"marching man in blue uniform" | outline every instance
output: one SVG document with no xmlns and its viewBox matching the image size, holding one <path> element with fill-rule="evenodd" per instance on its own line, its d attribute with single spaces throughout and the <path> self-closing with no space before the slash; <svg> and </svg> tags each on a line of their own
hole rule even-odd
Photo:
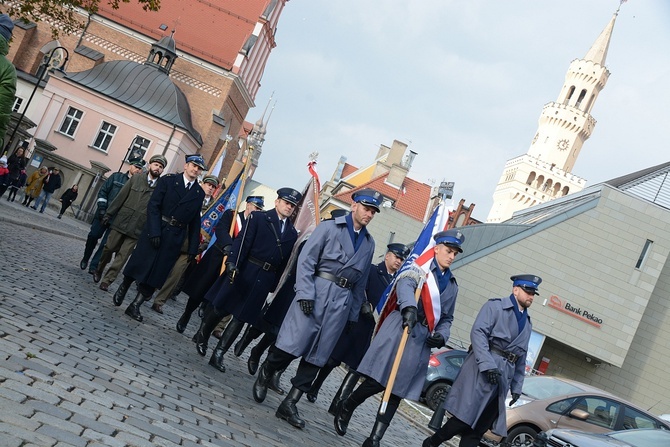
<svg viewBox="0 0 670 447">
<path fill-rule="evenodd" d="M 360 376 L 356 371 L 371 342 L 375 325 L 374 311 L 386 289 L 410 252 L 406 245 L 399 243 L 392 243 L 387 245 L 387 251 L 382 262 L 371 266 L 367 280 L 366 291 L 366 300 L 361 307 L 359 320 L 351 330 L 342 334 L 327 364 L 322 368 L 307 394 L 309 402 L 315 402 L 320 388 L 327 377 L 333 369 L 341 363 L 344 363 L 350 368 L 329 408 L 329 413 L 335 414 L 337 403 L 349 395 L 359 380 Z"/>
<path fill-rule="evenodd" d="M 397 308 L 388 314 L 362 360 L 357 371 L 366 378 L 350 396 L 339 403 L 334 422 L 337 433 L 343 437 L 355 409 L 368 398 L 384 390 L 387 385 L 401 337 L 406 326 L 410 332 L 391 393 L 387 408 L 383 415 L 378 414 L 370 436 L 364 442 L 363 447 L 378 447 L 402 399 L 419 400 L 427 370 L 431 349 L 444 346 L 449 337 L 458 291 L 458 285 L 449 268 L 458 253 L 462 253 L 461 247 L 465 238 L 459 230 L 452 229 L 436 233 L 433 237 L 435 243 L 432 260 L 427 264 L 428 272 L 415 263 L 398 275 L 395 285 L 395 296 L 397 300 Z M 417 301 L 415 294 L 418 288 L 430 291 Z M 393 291 L 386 306 L 393 304 Z M 427 287 L 422 288 L 425 279 Z"/>
<path fill-rule="evenodd" d="M 276 416 L 299 428 L 304 428 L 305 422 L 299 416 L 296 405 L 303 393 L 308 391 L 319 370 L 328 360 L 345 326 L 351 327 L 358 319 L 361 306 L 365 299 L 365 287 L 374 251 L 374 240 L 365 228 L 379 210 L 383 198 L 380 193 L 371 189 L 362 189 L 352 194 L 351 214 L 325 221 L 318 225 L 303 247 L 298 260 L 295 290 L 296 294 L 279 331 L 277 340 L 259 370 L 257 379 L 253 387 L 253 397 L 258 402 L 263 402 L 266 396 L 269 382 L 275 372 L 285 369 L 294 359 L 301 357 L 296 375 L 291 381 L 293 386 L 276 412 Z"/>
<path fill-rule="evenodd" d="M 290 219 L 302 197 L 301 193 L 292 188 L 282 188 L 277 191 L 278 196 L 275 202 L 275 208 L 267 211 L 258 211 L 250 214 L 244 226 L 233 242 L 232 253 L 226 263 L 226 275 L 221 275 L 207 293 L 204 299 L 210 303 L 206 310 L 201 328 L 196 335 L 196 347 L 200 355 L 206 355 L 207 342 L 213 329 L 224 316 L 232 314 L 233 316 L 223 333 L 208 363 L 225 373 L 224 355 L 240 333 L 245 323 L 252 323 L 256 321 L 267 296 L 276 286 L 287 263 L 298 235 Z"/>
<path fill-rule="evenodd" d="M 136 281 L 138 285 L 137 298 L 127 307 L 125 314 L 141 322 L 143 318 L 140 312 L 140 306 L 150 299 L 155 290 L 162 287 L 180 254 L 180 250 L 184 239 L 188 238 L 188 255 L 194 259 L 198 252 L 200 224 L 200 211 L 205 194 L 197 181 L 198 175 L 206 168 L 204 160 L 200 154 L 186 155 L 183 173 L 166 175 L 159 178 L 147 206 L 147 221 L 136 246 L 124 270 L 124 280 L 112 299 L 115 305 L 120 306 L 132 282 Z"/>
<path fill-rule="evenodd" d="M 478 314 L 471 330 L 471 349 L 444 403 L 444 407 L 452 416 L 445 425 L 423 441 L 423 447 L 435 447 L 457 435 L 461 436 L 459 447 L 476 447 L 486 431 L 490 429 L 499 436 L 507 436 L 505 402 L 508 389 L 511 393 L 510 407 L 520 397 L 525 374 L 526 358 L 532 327 L 528 311 L 542 279 L 535 275 L 522 274 L 510 277 L 513 282 L 512 294 L 505 298 L 492 298 L 485 303 Z"/>
</svg>

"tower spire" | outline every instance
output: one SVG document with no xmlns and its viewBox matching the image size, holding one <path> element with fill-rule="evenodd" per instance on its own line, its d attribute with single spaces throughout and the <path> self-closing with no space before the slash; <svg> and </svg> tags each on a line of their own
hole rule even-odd
<svg viewBox="0 0 670 447">
<path fill-rule="evenodd" d="M 618 15 L 619 8 L 617 9 L 609 23 L 601 33 L 587 53 L 583 60 L 591 61 L 605 67 L 607 54 L 615 22 Z"/>
</svg>

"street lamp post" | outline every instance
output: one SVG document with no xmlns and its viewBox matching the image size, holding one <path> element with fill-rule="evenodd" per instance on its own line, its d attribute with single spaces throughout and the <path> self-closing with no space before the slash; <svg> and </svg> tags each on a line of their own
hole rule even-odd
<svg viewBox="0 0 670 447">
<path fill-rule="evenodd" d="M 45 57 L 42 64 L 45 68 L 41 72 L 29 98 L 10 136 L 8 143 L 5 147 L 5 149 L 10 148 L 12 143 L 29 107 L 34 96 L 39 86 L 49 69 L 49 65 L 53 57 L 57 50 L 63 50 L 65 53 L 65 57 L 58 67 L 52 67 L 53 69 L 57 69 L 64 72 L 64 68 L 69 59 L 69 52 L 65 47 L 59 46 L 52 49 Z"/>
</svg>

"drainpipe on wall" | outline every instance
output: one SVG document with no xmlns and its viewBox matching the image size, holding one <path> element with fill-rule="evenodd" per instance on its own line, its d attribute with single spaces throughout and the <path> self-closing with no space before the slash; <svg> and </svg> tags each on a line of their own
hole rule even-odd
<svg viewBox="0 0 670 447">
<path fill-rule="evenodd" d="M 88 16 L 86 24 L 84 27 L 79 39 L 75 48 L 78 48 L 81 44 L 84 36 L 90 24 L 93 14 L 89 13 Z"/>
<path fill-rule="evenodd" d="M 164 157 L 166 154 L 168 149 L 174 134 L 176 130 L 176 124 L 173 124 L 173 128 L 172 131 L 164 148 L 162 154 Z"/>
</svg>

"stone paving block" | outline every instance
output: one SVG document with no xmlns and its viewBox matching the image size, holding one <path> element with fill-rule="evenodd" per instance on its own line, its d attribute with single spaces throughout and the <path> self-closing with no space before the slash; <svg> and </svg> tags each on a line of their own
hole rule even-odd
<svg viewBox="0 0 670 447">
<path fill-rule="evenodd" d="M 95 420 L 101 415 L 95 412 L 88 408 L 85 408 L 78 403 L 68 402 L 70 401 L 65 401 L 60 403 L 59 408 L 72 412 L 73 417 L 80 416 L 90 420 Z M 121 416 L 118 417 L 121 418 Z"/>
<path fill-rule="evenodd" d="M 0 421 L 0 435 L 7 434 L 23 439 L 25 443 L 31 443 L 41 447 L 51 447 L 56 444 L 57 440 L 44 434 L 31 431 L 12 425 Z M 1 439 L 4 436 L 0 436 Z"/>
<path fill-rule="evenodd" d="M 142 437 L 147 437 L 146 433 L 136 427 L 130 425 L 125 422 L 126 418 L 125 417 L 121 420 L 112 419 L 106 416 L 102 416 L 98 418 L 98 422 L 104 424 L 108 425 L 115 428 L 117 432 L 122 432 L 131 434 L 135 436 Z"/>
<path fill-rule="evenodd" d="M 31 420 L 39 422 L 45 425 L 57 426 L 60 430 L 70 432 L 73 434 L 78 435 L 82 433 L 84 429 L 81 425 L 67 420 L 71 416 L 63 417 L 56 417 L 50 414 L 37 411 L 31 418 Z M 66 413 L 70 414 L 69 412 Z"/>
<path fill-rule="evenodd" d="M 112 436 L 116 432 L 116 428 L 80 414 L 75 414 L 68 421 L 86 428 L 85 431 L 90 429 L 97 433 L 107 436 Z M 91 438 L 94 439 L 99 439 L 97 438 Z"/>
<path fill-rule="evenodd" d="M 21 439 L 5 433 L 0 438 L 0 447 L 21 447 L 24 445 L 24 441 Z"/>
<path fill-rule="evenodd" d="M 91 447 L 93 445 L 101 445 L 115 447 L 125 447 L 128 445 L 121 440 L 111 436 L 110 434 L 97 432 L 92 427 L 86 429 L 82 434 L 82 438 L 92 441 L 87 444 L 87 447 Z"/>
<path fill-rule="evenodd" d="M 81 447 L 86 447 L 87 441 L 78 435 L 54 426 L 44 425 L 37 429 L 36 432 L 53 438 L 58 441 L 70 444 L 74 446 Z"/>
<path fill-rule="evenodd" d="M 6 385 L 11 387 L 12 391 L 16 392 L 33 399 L 49 403 L 49 404 L 56 405 L 59 403 L 60 399 L 55 395 L 51 393 L 41 390 L 37 388 L 22 384 L 21 383 L 13 382 L 11 385 L 7 384 Z"/>
<path fill-rule="evenodd" d="M 38 413 L 45 413 L 57 418 L 65 420 L 69 419 L 73 413 L 64 408 L 41 401 L 30 399 L 24 402 L 23 406 L 32 410 L 33 414 Z"/>
<path fill-rule="evenodd" d="M 10 357 L 9 361 L 22 366 L 21 367 L 20 370 L 25 370 L 30 369 L 41 373 L 48 376 L 52 375 L 54 372 L 51 367 L 43 366 L 37 361 L 33 361 L 32 359 L 26 358 L 30 350 L 28 349 L 26 353 L 18 353 Z M 33 352 L 32 355 L 40 356 L 38 352 Z"/>
<path fill-rule="evenodd" d="M 138 447 L 152 447 L 154 446 L 153 442 L 148 439 L 143 438 L 129 433 L 120 432 L 114 437 L 118 440 L 124 443 L 129 446 Z"/>
</svg>

